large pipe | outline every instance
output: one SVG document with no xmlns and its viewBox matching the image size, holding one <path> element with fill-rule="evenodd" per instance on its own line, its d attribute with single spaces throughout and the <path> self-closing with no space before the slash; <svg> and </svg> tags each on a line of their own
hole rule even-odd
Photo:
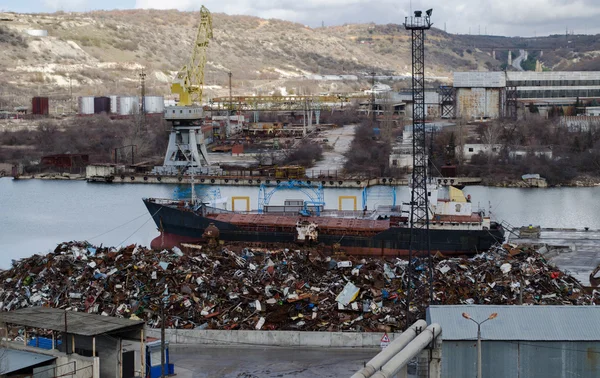
<svg viewBox="0 0 600 378">
<path fill-rule="evenodd" d="M 393 378 L 396 374 L 424 349 L 428 346 L 431 341 L 441 333 L 441 326 L 435 322 L 429 326 L 403 349 L 385 364 L 377 373 L 372 376 L 372 378 Z"/>
<path fill-rule="evenodd" d="M 368 378 L 370 377 L 393 357 L 398 353 L 416 337 L 419 332 L 427 327 L 427 323 L 423 320 L 418 320 L 392 342 L 384 349 L 367 363 L 361 370 L 354 374 L 351 378 Z"/>
</svg>

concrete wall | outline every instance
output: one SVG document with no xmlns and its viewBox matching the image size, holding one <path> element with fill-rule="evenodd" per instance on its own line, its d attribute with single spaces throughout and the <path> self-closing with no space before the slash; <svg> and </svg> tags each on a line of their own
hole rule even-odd
<svg viewBox="0 0 600 378">
<path fill-rule="evenodd" d="M 76 378 L 105 377 L 100 374 L 100 359 L 98 358 L 80 356 L 76 354 L 70 354 L 72 355 L 61 356 L 57 358 L 56 363 L 57 368 L 56 371 L 56 377 L 60 377 L 60 376 Z"/>
<path fill-rule="evenodd" d="M 379 348 L 383 332 L 356 333 L 346 332 L 313 332 L 291 331 L 252 331 L 238 330 L 234 331 L 218 330 L 184 330 L 166 329 L 166 340 L 173 344 L 202 344 L 225 345 L 256 345 L 279 346 L 326 347 L 332 347 L 339 348 L 346 347 L 369 348 Z M 160 338 L 160 329 L 145 329 L 148 337 Z M 390 339 L 394 340 L 395 334 L 389 334 Z"/>
</svg>

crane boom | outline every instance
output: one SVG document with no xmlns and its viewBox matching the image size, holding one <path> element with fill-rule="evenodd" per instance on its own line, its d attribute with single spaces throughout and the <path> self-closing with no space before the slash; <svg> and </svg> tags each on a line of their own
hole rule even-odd
<svg viewBox="0 0 600 378">
<path fill-rule="evenodd" d="M 194 104 L 201 105 L 204 82 L 204 72 L 209 41 L 213 36 L 212 18 L 211 14 L 205 6 L 202 6 L 200 10 L 200 21 L 190 60 L 188 64 L 183 67 L 176 76 L 171 87 L 171 93 L 179 95 L 178 106 L 188 106 Z"/>
</svg>

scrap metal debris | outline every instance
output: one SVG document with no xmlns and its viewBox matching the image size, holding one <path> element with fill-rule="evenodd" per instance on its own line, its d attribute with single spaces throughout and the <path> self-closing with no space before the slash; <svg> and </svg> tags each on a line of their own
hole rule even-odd
<svg viewBox="0 0 600 378">
<path fill-rule="evenodd" d="M 285 248 L 244 248 L 236 253 L 224 246 L 210 253 L 198 248 L 186 249 L 186 254 L 178 248 L 158 252 L 134 245 L 119 249 L 93 246 L 85 242 L 71 242 L 58 245 L 54 252 L 13 261 L 13 268 L 0 273 L 0 308 L 5 311 L 31 306 L 48 306 L 113 316 L 145 320 L 152 327 L 160 327 L 160 307 L 164 305 L 167 328 L 339 331 L 377 331 L 392 332 L 405 327 L 407 287 L 409 279 L 413 288 L 410 319 L 422 318 L 429 301 L 428 260 L 416 258 L 410 263 L 401 259 L 342 257 L 329 257 L 317 251 L 290 250 Z M 585 305 L 600 304 L 600 293 L 588 294 L 576 279 L 549 264 L 542 255 L 527 247 L 504 245 L 470 258 L 447 258 L 440 256 L 434 257 L 434 300 L 439 304 L 548 304 Z"/>
</svg>

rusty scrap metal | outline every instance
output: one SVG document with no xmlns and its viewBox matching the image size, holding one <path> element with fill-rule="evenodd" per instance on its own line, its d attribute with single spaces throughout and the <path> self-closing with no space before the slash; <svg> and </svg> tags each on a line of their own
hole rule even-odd
<svg viewBox="0 0 600 378">
<path fill-rule="evenodd" d="M 133 245 L 121 249 L 93 246 L 83 241 L 59 244 L 51 254 L 34 256 L 14 262 L 12 268 L 0 273 L 0 308 L 5 311 L 31 306 L 48 306 L 113 316 L 145 320 L 151 328 L 160 326 L 160 307 L 164 302 L 167 327 L 173 328 L 286 330 L 391 332 L 405 328 L 407 282 L 415 287 L 410 305 L 411 318 L 422 318 L 429 301 L 428 266 L 425 260 L 416 258 L 410 265 L 403 259 L 392 259 L 327 256 L 316 248 L 308 250 L 291 250 L 284 247 L 251 248 L 228 245 L 211 248 L 206 246 L 156 251 Z M 436 254 L 434 266 L 434 300 L 441 304 L 556 304 L 575 305 L 600 304 L 600 296 L 586 294 L 576 279 L 552 266 L 536 251 L 527 247 L 505 245 L 471 258 L 447 258 Z"/>
</svg>

